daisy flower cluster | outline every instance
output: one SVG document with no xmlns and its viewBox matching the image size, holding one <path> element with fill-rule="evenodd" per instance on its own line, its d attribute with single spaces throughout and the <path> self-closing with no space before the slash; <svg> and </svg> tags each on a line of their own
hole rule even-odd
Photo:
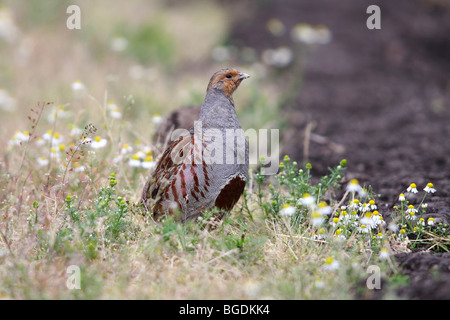
<svg viewBox="0 0 450 320">
<path fill-rule="evenodd" d="M 41 167 L 45 167 L 49 165 L 50 162 L 54 162 L 58 165 L 63 165 L 63 161 L 76 147 L 77 143 L 84 145 L 92 150 L 105 148 L 108 143 L 108 140 L 99 136 L 92 137 L 84 137 L 80 138 L 84 130 L 73 124 L 70 124 L 68 130 L 68 134 L 64 135 L 58 131 L 50 130 L 45 131 L 43 134 L 31 136 L 31 133 L 27 131 L 16 131 L 15 133 L 8 142 L 9 148 L 19 148 L 25 143 L 29 143 L 36 148 L 35 157 L 36 164 Z M 85 167 L 80 162 L 77 156 L 72 162 L 73 170 L 76 172 L 84 171 Z"/>
<path fill-rule="evenodd" d="M 279 163 L 280 173 L 277 175 L 280 185 L 286 186 L 289 191 L 289 195 L 284 195 L 271 185 L 269 185 L 269 191 L 272 195 L 270 211 L 274 216 L 291 217 L 295 224 L 306 222 L 314 228 L 320 228 L 328 219 L 333 209 L 327 203 L 317 196 L 317 192 L 311 185 L 311 176 L 310 171 L 312 167 L 309 163 L 303 169 L 298 169 L 297 163 L 290 160 L 289 156 L 285 156 L 283 162 Z M 337 188 L 339 179 L 341 178 L 340 172 L 346 164 L 343 161 L 333 172 L 327 181 L 320 185 L 321 188 Z M 261 175 L 257 174 L 255 179 L 259 182 L 265 178 Z"/>
<path fill-rule="evenodd" d="M 420 236 L 424 228 L 432 228 L 435 224 L 435 219 L 432 217 L 424 218 L 428 205 L 424 200 L 431 194 L 433 194 L 437 191 L 434 186 L 433 183 L 429 182 L 422 189 L 424 194 L 420 202 L 416 205 L 412 204 L 410 200 L 411 195 L 415 195 L 419 193 L 418 187 L 415 183 L 411 183 L 406 189 L 406 191 L 398 196 L 398 200 L 399 204 L 393 207 L 394 211 L 393 217 L 396 222 L 392 222 L 389 227 L 390 230 L 397 233 L 400 238 L 407 238 L 407 233 L 414 233 Z"/>
<path fill-rule="evenodd" d="M 154 152 L 152 147 L 144 145 L 140 141 L 136 141 L 135 146 L 128 144 L 123 144 L 120 149 L 119 154 L 112 160 L 116 163 L 126 163 L 129 167 L 133 168 L 154 169 L 156 166 L 156 162 L 153 156 Z"/>
</svg>

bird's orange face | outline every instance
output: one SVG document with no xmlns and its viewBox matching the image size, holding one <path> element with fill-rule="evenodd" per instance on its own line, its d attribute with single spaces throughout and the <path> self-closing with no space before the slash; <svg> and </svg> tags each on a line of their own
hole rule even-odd
<svg viewBox="0 0 450 320">
<path fill-rule="evenodd" d="M 239 72 L 238 70 L 231 68 L 227 68 L 221 70 L 217 72 L 212 76 L 207 89 L 212 88 L 222 90 L 230 98 L 234 92 L 238 87 L 243 80 L 249 77 L 249 75 L 245 73 Z"/>
</svg>

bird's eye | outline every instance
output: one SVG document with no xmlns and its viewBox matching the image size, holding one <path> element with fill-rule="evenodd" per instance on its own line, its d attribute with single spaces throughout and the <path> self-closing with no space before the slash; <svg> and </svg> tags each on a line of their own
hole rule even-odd
<svg viewBox="0 0 450 320">
<path fill-rule="evenodd" d="M 226 77 L 227 78 L 229 79 L 233 77 L 232 76 L 231 74 L 227 74 Z"/>
</svg>

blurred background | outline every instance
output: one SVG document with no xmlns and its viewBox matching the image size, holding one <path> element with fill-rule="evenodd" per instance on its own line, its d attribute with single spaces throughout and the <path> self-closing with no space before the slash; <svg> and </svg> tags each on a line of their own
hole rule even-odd
<svg viewBox="0 0 450 320">
<path fill-rule="evenodd" d="M 450 13 L 448 0 L 351 1 L 315 0 L 170 1 L 154 0 L 121 2 L 101 1 L 4 1 L 0 3 L 0 77 L 1 145 L 12 149 L 30 128 L 30 108 L 36 107 L 38 102 L 53 102 L 46 109 L 35 133 L 37 141 L 49 131 L 68 138 L 90 122 L 97 127 L 98 142 L 107 139 L 109 150 L 104 156 L 116 159 L 127 148 L 137 150 L 140 144 L 152 145 L 154 132 L 164 116 L 180 106 L 201 105 L 210 75 L 219 68 L 233 66 L 253 76 L 234 96 L 243 128 L 280 128 L 282 138 L 282 152 L 301 162 L 312 161 L 315 174 L 322 174 L 344 157 L 350 161 L 349 179 L 355 177 L 378 188 L 378 193 L 410 184 L 410 180 L 449 179 L 449 130 Z M 366 8 L 373 3 L 381 7 L 381 30 L 368 30 Z M 66 10 L 73 3 L 81 8 L 81 30 L 70 30 L 65 26 L 69 15 Z"/>
</svg>

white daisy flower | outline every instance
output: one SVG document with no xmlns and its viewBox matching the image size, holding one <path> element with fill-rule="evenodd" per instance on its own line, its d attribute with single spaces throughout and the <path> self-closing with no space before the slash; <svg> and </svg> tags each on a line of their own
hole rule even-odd
<svg viewBox="0 0 450 320">
<path fill-rule="evenodd" d="M 120 154 L 126 154 L 133 151 L 133 150 L 132 146 L 131 146 L 127 144 L 123 144 L 121 150 L 120 149 Z"/>
<path fill-rule="evenodd" d="M 283 216 L 291 216 L 296 213 L 296 208 L 291 206 L 287 204 L 285 204 L 279 212 L 280 215 Z"/>
<path fill-rule="evenodd" d="M 348 184 L 346 188 L 346 190 L 353 193 L 358 192 L 358 193 L 362 191 L 362 187 L 359 184 L 358 180 L 356 179 L 352 179 Z"/>
<path fill-rule="evenodd" d="M 370 208 L 372 211 L 375 210 L 377 210 L 377 206 L 374 200 L 370 200 L 369 202 Z"/>
<path fill-rule="evenodd" d="M 332 208 L 325 202 L 320 202 L 318 205 L 318 210 L 320 214 L 325 215 L 330 215 L 332 212 Z"/>
<path fill-rule="evenodd" d="M 56 146 L 62 143 L 63 139 L 63 138 L 59 132 L 52 133 L 54 132 L 52 130 L 48 130 L 42 137 L 45 141 L 50 141 L 52 145 L 52 146 Z"/>
<path fill-rule="evenodd" d="M 384 218 L 380 216 L 382 215 L 376 210 L 373 212 L 372 213 L 372 220 L 375 221 L 376 224 L 380 223 L 378 222 L 380 221 Z"/>
<path fill-rule="evenodd" d="M 41 166 L 47 166 L 49 162 L 49 160 L 45 157 L 43 156 L 37 159 L 37 163 Z"/>
<path fill-rule="evenodd" d="M 417 213 L 418 211 L 419 210 L 415 209 L 413 205 L 409 205 L 407 211 L 406 209 L 406 213 L 412 213 L 410 212 L 414 213 Z"/>
<path fill-rule="evenodd" d="M 100 136 L 96 136 L 91 142 L 91 147 L 95 149 L 99 149 L 105 147 L 107 144 L 107 139 L 101 138 Z"/>
<path fill-rule="evenodd" d="M 151 156 L 147 156 L 145 160 L 141 163 L 142 168 L 147 169 L 152 169 L 156 167 L 156 162 L 154 161 L 153 160 Z"/>
<path fill-rule="evenodd" d="M 16 146 L 21 144 L 21 142 L 25 142 L 29 140 L 29 135 L 30 135 L 28 131 L 16 131 L 16 132 L 13 137 L 9 140 L 8 144 L 11 146 Z"/>
<path fill-rule="evenodd" d="M 311 225 L 315 226 L 319 226 L 323 224 L 325 220 L 322 214 L 319 212 L 315 210 L 311 213 L 311 216 L 310 221 Z"/>
<path fill-rule="evenodd" d="M 407 239 L 408 237 L 407 238 L 407 233 L 405 229 L 400 229 L 399 232 L 399 238 L 403 239 Z"/>
<path fill-rule="evenodd" d="M 331 257 L 327 257 L 325 260 L 325 262 L 322 266 L 323 269 L 327 271 L 333 271 L 338 269 L 339 267 L 339 262 L 335 260 Z"/>
<path fill-rule="evenodd" d="M 315 204 L 315 200 L 316 201 L 314 197 L 309 195 L 308 193 L 305 193 L 302 198 L 297 201 L 297 204 L 301 203 L 303 206 L 307 206 L 310 207 Z"/>
<path fill-rule="evenodd" d="M 436 191 L 436 189 L 434 189 L 434 185 L 432 183 L 428 183 L 424 189 L 423 190 L 428 193 L 435 193 Z"/>
<path fill-rule="evenodd" d="M 84 172 L 85 170 L 85 166 L 80 164 L 79 162 L 74 162 L 72 165 L 73 171 L 76 172 Z"/>
<path fill-rule="evenodd" d="M 160 124 L 163 120 L 164 119 L 160 116 L 162 115 L 156 114 L 154 114 L 152 118 L 152 122 L 155 124 Z"/>
<path fill-rule="evenodd" d="M 366 226 L 368 225 L 361 224 L 358 228 L 358 232 L 361 233 L 368 233 L 370 231 L 370 227 Z"/>
<path fill-rule="evenodd" d="M 415 216 L 415 212 L 411 211 L 409 212 L 407 212 L 406 217 L 406 219 L 411 220 L 413 221 L 417 219 L 416 214 Z"/>
<path fill-rule="evenodd" d="M 416 193 L 418 192 L 417 187 L 415 183 L 411 183 L 409 187 L 408 186 L 407 191 L 412 193 Z"/>
<path fill-rule="evenodd" d="M 84 84 L 79 80 L 75 80 L 77 81 L 74 81 L 71 85 L 72 90 L 76 92 L 79 92 L 84 90 L 85 88 Z"/>
<path fill-rule="evenodd" d="M 119 107 L 112 101 L 107 104 L 107 109 L 108 107 L 110 117 L 114 118 L 115 119 L 120 119 L 122 116 L 122 114 Z"/>
<path fill-rule="evenodd" d="M 346 238 L 344 234 L 342 233 L 342 229 L 337 229 L 335 233 L 335 237 L 340 240 L 345 240 Z"/>
<path fill-rule="evenodd" d="M 333 218 L 333 219 L 330 224 L 334 227 L 337 227 L 339 222 L 339 218 L 337 217 Z"/>
<path fill-rule="evenodd" d="M 373 216 L 372 212 L 366 212 L 360 221 L 361 224 L 366 226 L 367 228 L 371 229 L 375 227 L 376 226 L 376 222 L 373 218 Z"/>
<path fill-rule="evenodd" d="M 399 195 L 399 201 L 400 201 L 402 202 L 406 200 L 405 196 L 403 193 Z"/>
<path fill-rule="evenodd" d="M 111 110 L 109 114 L 111 118 L 118 119 L 122 118 L 122 113 L 121 113 L 119 108 L 114 108 L 116 109 Z"/>
<path fill-rule="evenodd" d="M 379 257 L 382 259 L 388 259 L 389 257 L 390 256 L 388 251 L 387 248 L 383 248 L 380 250 Z"/>
<path fill-rule="evenodd" d="M 428 218 L 427 222 L 428 226 L 431 226 L 435 224 L 435 219 L 431 217 L 429 218 Z"/>
<path fill-rule="evenodd" d="M 351 222 L 351 216 L 346 212 L 348 211 L 343 210 L 340 214 L 339 219 L 341 223 L 341 224 L 346 225 L 350 222 Z"/>
<path fill-rule="evenodd" d="M 140 150 L 134 155 L 138 157 L 138 159 L 143 160 L 144 160 L 146 156 L 147 156 L 145 152 L 141 150 Z"/>
<path fill-rule="evenodd" d="M 362 213 L 370 211 L 370 205 L 367 203 L 363 203 L 361 206 L 360 210 L 362 211 L 360 212 L 364 212 Z"/>
<path fill-rule="evenodd" d="M 353 199 L 348 207 L 348 209 L 352 211 L 359 210 L 359 209 L 361 205 L 358 199 L 354 199 L 354 201 Z"/>
<path fill-rule="evenodd" d="M 131 157 L 133 158 L 130 158 L 128 162 L 129 166 L 134 167 L 139 167 L 141 166 L 141 162 L 140 157 L 136 154 L 135 154 Z"/>
</svg>

